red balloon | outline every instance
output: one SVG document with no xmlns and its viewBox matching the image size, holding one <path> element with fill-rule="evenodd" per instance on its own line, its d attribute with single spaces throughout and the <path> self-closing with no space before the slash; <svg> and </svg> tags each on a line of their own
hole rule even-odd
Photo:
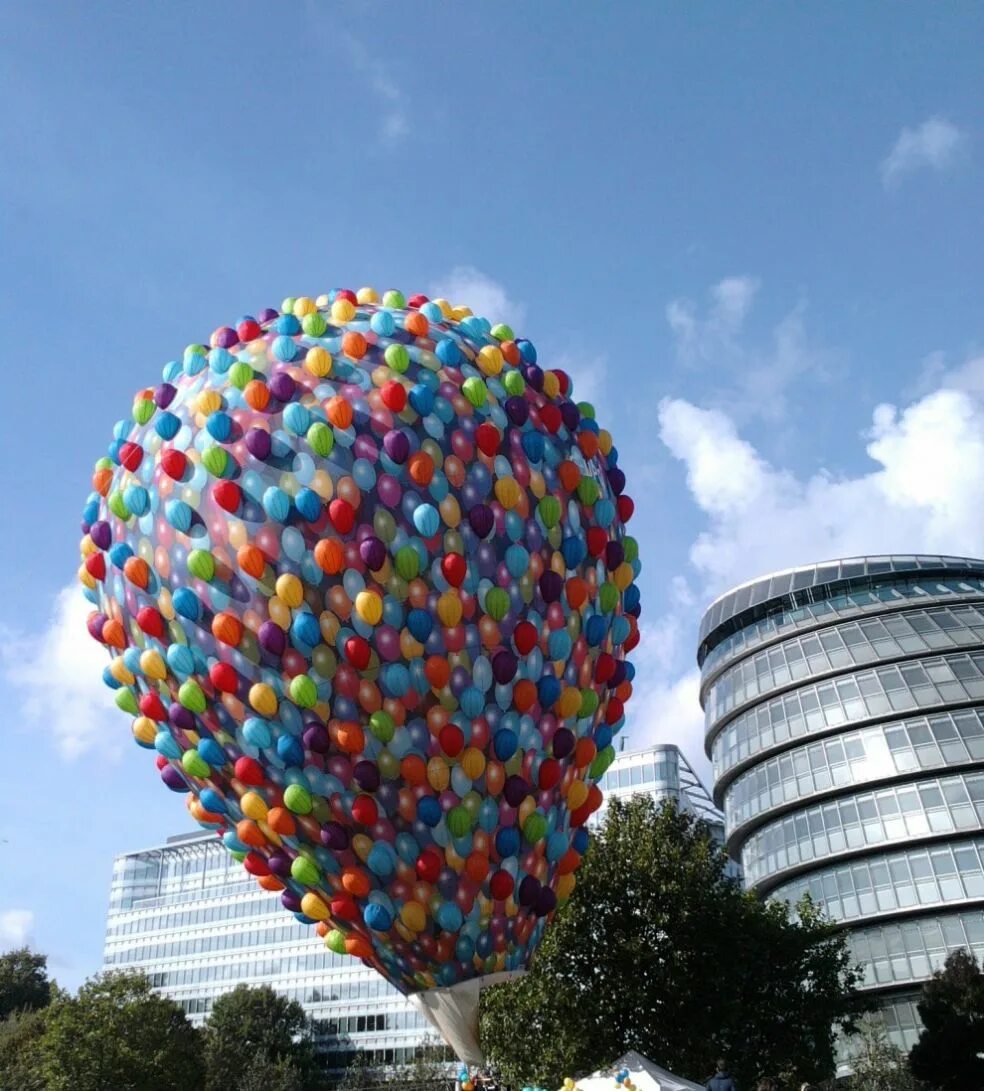
<svg viewBox="0 0 984 1091">
<path fill-rule="evenodd" d="M 263 785 L 265 779 L 261 765 L 253 759 L 244 755 L 236 760 L 234 768 L 236 778 L 246 785 L 255 786 Z"/>
<path fill-rule="evenodd" d="M 467 574 L 467 562 L 462 555 L 455 553 L 449 553 L 444 555 L 441 562 L 442 573 L 449 584 L 453 587 L 460 587 Z"/>
<path fill-rule="evenodd" d="M 241 488 L 233 481 L 218 481 L 213 488 L 212 493 L 217 504 L 228 513 L 234 513 L 238 511 L 241 501 Z"/>
</svg>

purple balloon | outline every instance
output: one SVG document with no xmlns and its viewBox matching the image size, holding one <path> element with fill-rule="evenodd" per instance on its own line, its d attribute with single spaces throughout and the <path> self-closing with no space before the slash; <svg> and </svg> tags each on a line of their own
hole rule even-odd
<svg viewBox="0 0 984 1091">
<path fill-rule="evenodd" d="M 575 404 L 569 400 L 561 403 L 560 410 L 562 419 L 565 426 L 568 430 L 573 432 L 577 427 L 580 421 L 580 412 Z"/>
<path fill-rule="evenodd" d="M 620 496 L 623 492 L 625 487 L 626 481 L 624 472 L 619 467 L 610 467 L 607 472 L 608 482 L 613 492 L 616 496 Z"/>
<path fill-rule="evenodd" d="M 290 857 L 284 852 L 278 850 L 271 853 L 268 858 L 268 864 L 271 872 L 276 875 L 283 878 L 290 875 L 291 861 Z"/>
<path fill-rule="evenodd" d="M 528 874 L 521 882 L 519 886 L 518 899 L 519 904 L 524 906 L 531 907 L 535 904 L 541 888 L 540 884 L 536 878 Z"/>
<path fill-rule="evenodd" d="M 516 396 L 507 399 L 504 406 L 507 415 L 511 423 L 515 426 L 520 427 L 525 424 L 529 414 L 529 403 L 523 398 Z M 521 437 L 518 434 L 514 433 L 516 439 L 521 441 Z"/>
<path fill-rule="evenodd" d="M 168 383 L 163 383 L 156 388 L 153 399 L 158 408 L 165 409 L 171 404 L 177 392 L 176 387 Z"/>
<path fill-rule="evenodd" d="M 323 754 L 329 752 L 331 745 L 329 731 L 322 724 L 312 724 L 305 729 L 303 733 L 304 748 L 311 752 Z"/>
<path fill-rule="evenodd" d="M 246 446 L 252 456 L 262 461 L 266 460 L 270 455 L 272 443 L 270 433 L 264 429 L 258 428 L 251 428 L 246 433 L 245 440 Z"/>
<path fill-rule="evenodd" d="M 541 886 L 535 897 L 534 910 L 536 916 L 541 917 L 545 916 L 552 912 L 557 906 L 557 900 L 556 895 L 550 887 L 545 886 Z"/>
<path fill-rule="evenodd" d="M 522 777 L 517 775 L 510 775 L 506 780 L 504 785 L 503 792 L 505 799 L 509 806 L 515 808 L 519 806 L 530 791 L 530 787 L 526 780 Z"/>
<path fill-rule="evenodd" d="M 624 561 L 624 551 L 621 542 L 616 540 L 612 540 L 607 543 L 605 548 L 606 558 L 606 566 L 609 571 L 614 571 Z"/>
<path fill-rule="evenodd" d="M 410 450 L 410 442 L 405 433 L 397 430 L 391 430 L 384 436 L 383 445 L 385 452 L 394 463 L 403 464 L 409 456 Z"/>
<path fill-rule="evenodd" d="M 383 542 L 375 536 L 369 536 L 361 542 L 359 548 L 360 556 L 370 571 L 376 572 L 382 568 L 387 558 L 387 551 Z"/>
<path fill-rule="evenodd" d="M 559 574 L 552 570 L 548 569 L 541 576 L 539 582 L 539 589 L 544 602 L 548 604 L 554 602 L 559 601 L 563 590 L 563 579 Z"/>
<path fill-rule="evenodd" d="M 184 792 L 188 790 L 188 784 L 177 768 L 171 765 L 167 765 L 161 771 L 161 777 L 165 785 L 171 790 L 177 792 Z"/>
<path fill-rule="evenodd" d="M 168 709 L 168 717 L 171 724 L 175 727 L 181 730 L 188 731 L 194 730 L 196 726 L 195 718 L 193 713 L 176 702 L 172 702 Z"/>
<path fill-rule="evenodd" d="M 301 912 L 301 898 L 289 890 L 284 890 L 281 895 L 281 901 L 285 908 L 293 912 Z"/>
<path fill-rule="evenodd" d="M 337 822 L 329 822 L 321 829 L 321 840 L 325 846 L 335 851 L 343 851 L 349 847 L 350 837 L 346 828 Z"/>
<path fill-rule="evenodd" d="M 356 763 L 353 772 L 353 777 L 359 787 L 368 792 L 375 792 L 380 783 L 380 775 L 378 767 L 374 761 L 364 760 Z"/>
<path fill-rule="evenodd" d="M 493 656 L 491 665 L 494 679 L 499 685 L 504 685 L 511 681 L 515 676 L 517 668 L 517 658 L 509 649 L 502 649 Z"/>
<path fill-rule="evenodd" d="M 277 371 L 270 379 L 268 383 L 269 388 L 273 396 L 278 400 L 284 402 L 288 401 L 293 397 L 296 387 L 295 381 L 286 371 Z"/>
<path fill-rule="evenodd" d="M 468 513 L 468 521 L 476 536 L 480 539 L 487 537 L 494 527 L 494 517 L 490 508 L 483 504 L 476 504 Z"/>
<path fill-rule="evenodd" d="M 575 749 L 575 737 L 569 729 L 565 728 L 560 728 L 553 734 L 552 747 L 554 757 L 561 759 L 568 756 Z"/>
<path fill-rule="evenodd" d="M 92 524 L 89 534 L 94 544 L 101 550 L 108 550 L 112 542 L 112 530 L 109 523 L 103 520 L 99 520 Z"/>
<path fill-rule="evenodd" d="M 276 623 L 268 620 L 262 623 L 258 631 L 258 641 L 264 650 L 275 656 L 282 655 L 286 647 L 286 633 Z"/>
</svg>

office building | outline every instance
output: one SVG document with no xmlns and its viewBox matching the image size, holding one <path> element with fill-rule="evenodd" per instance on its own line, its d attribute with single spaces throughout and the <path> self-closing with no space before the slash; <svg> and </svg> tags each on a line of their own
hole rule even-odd
<svg viewBox="0 0 984 1091">
<path fill-rule="evenodd" d="M 849 931 L 849 943 L 895 1043 L 908 1050 L 920 1033 L 915 1005 L 920 986 L 955 948 L 965 947 L 984 956 L 984 560 L 912 555 L 852 558 L 788 570 L 742 585 L 713 602 L 701 622 L 698 656 L 708 755 L 713 761 L 714 801 L 724 810 L 728 849 L 742 864 L 746 885 L 759 894 L 796 902 L 807 893 Z"/>
<path fill-rule="evenodd" d="M 329 952 L 310 926 L 299 923 L 283 908 L 278 894 L 262 891 L 211 832 L 197 832 L 170 838 L 159 846 L 118 856 L 114 862 L 104 955 L 104 970 L 141 969 L 149 975 L 153 986 L 180 1003 L 195 1024 L 203 1023 L 216 997 L 240 984 L 265 985 L 300 1003 L 318 1024 L 323 1046 L 340 1062 L 353 1050 L 368 1052 L 379 1063 L 400 1063 L 411 1059 L 415 1048 L 434 1031 L 406 998 L 361 962 Z M 674 746 L 662 746 L 619 756 L 606 773 L 603 786 L 612 797 L 650 791 L 657 798 L 672 796 L 682 806 L 717 823 L 723 838 L 723 822 L 705 790 Z"/>
</svg>

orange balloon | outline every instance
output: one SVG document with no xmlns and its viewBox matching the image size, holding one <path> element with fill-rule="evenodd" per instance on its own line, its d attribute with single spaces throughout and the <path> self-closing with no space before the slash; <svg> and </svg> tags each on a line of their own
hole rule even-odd
<svg viewBox="0 0 984 1091">
<path fill-rule="evenodd" d="M 248 405 L 255 410 L 262 411 L 266 408 L 269 403 L 270 397 L 270 390 L 266 383 L 260 380 L 253 380 L 248 382 L 243 391 L 243 395 Z"/>
<path fill-rule="evenodd" d="M 427 768 L 423 758 L 415 754 L 409 754 L 401 760 L 400 770 L 402 778 L 408 785 L 415 786 L 423 784 L 426 780 Z"/>
<path fill-rule="evenodd" d="M 414 453 L 407 462 L 408 473 L 415 483 L 421 486 L 426 486 L 431 482 L 434 472 L 434 462 L 431 456 L 425 451 L 421 450 Z"/>
<path fill-rule="evenodd" d="M 413 311 L 405 317 L 404 323 L 405 329 L 416 337 L 426 337 L 429 330 L 429 324 L 427 318 L 418 311 Z"/>
<path fill-rule="evenodd" d="M 333 426 L 342 429 L 346 429 L 351 425 L 353 417 L 352 407 L 342 395 L 336 395 L 327 400 L 325 407 L 326 416 Z"/>
<path fill-rule="evenodd" d="M 355 897 L 366 897 L 371 889 L 371 884 L 365 872 L 357 868 L 349 867 L 342 870 L 342 886 L 347 892 Z"/>
<path fill-rule="evenodd" d="M 514 684 L 513 693 L 513 703 L 519 712 L 524 713 L 531 709 L 537 698 L 537 689 L 533 682 L 527 679 L 522 679 Z"/>
<path fill-rule="evenodd" d="M 289 837 L 294 836 L 296 829 L 295 819 L 289 810 L 280 806 L 274 806 L 267 812 L 266 823 L 277 835 Z"/>
<path fill-rule="evenodd" d="M 230 612 L 220 612 L 214 616 L 212 623 L 212 632 L 216 639 L 224 644 L 234 647 L 239 645 L 243 632 L 243 627 L 238 617 Z"/>
<path fill-rule="evenodd" d="M 124 575 L 133 584 L 142 589 L 146 589 L 149 583 L 150 571 L 149 567 L 143 559 L 137 556 L 131 556 L 126 561 L 124 565 Z"/>
<path fill-rule="evenodd" d="M 442 689 L 448 684 L 451 674 L 451 669 L 447 660 L 437 655 L 431 655 L 425 663 L 425 676 L 433 688 Z"/>
<path fill-rule="evenodd" d="M 352 359 L 361 359 L 366 353 L 368 346 L 367 340 L 363 334 L 357 331 L 346 331 L 342 339 L 342 348 L 344 353 Z"/>
<path fill-rule="evenodd" d="M 258 579 L 263 576 L 266 565 L 266 559 L 262 551 L 255 545 L 248 544 L 240 547 L 237 551 L 236 557 L 238 565 L 246 574 Z"/>
</svg>

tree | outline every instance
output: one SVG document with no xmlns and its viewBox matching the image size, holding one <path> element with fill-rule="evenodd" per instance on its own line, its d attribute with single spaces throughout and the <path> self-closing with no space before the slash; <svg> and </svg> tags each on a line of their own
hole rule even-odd
<svg viewBox="0 0 984 1091">
<path fill-rule="evenodd" d="M 483 992 L 481 1034 L 489 1061 L 509 1083 L 557 1086 L 563 1077 L 592 1071 L 633 1048 L 672 1069 L 701 1080 L 714 1069 L 715 1058 L 723 1054 L 743 1087 L 763 1075 L 777 1075 L 788 1081 L 817 1081 L 834 1073 L 834 1023 L 851 1022 L 863 1006 L 857 992 L 861 971 L 852 965 L 844 937 L 806 900 L 792 918 L 785 905 L 761 902 L 724 874 L 725 853 L 713 843 L 708 827 L 669 803 L 659 807 L 648 796 L 613 803 L 580 868 L 577 890 L 549 928 L 524 979 Z"/>
<path fill-rule="evenodd" d="M 943 968 L 925 983 L 917 1006 L 924 1028 L 909 1057 L 910 1067 L 915 1075 L 940 1091 L 956 1091 L 984 1087 L 984 977 L 975 955 L 963 949 L 950 953 Z"/>
<path fill-rule="evenodd" d="M 274 1060 L 261 1053 L 257 1053 L 248 1062 L 234 1085 L 237 1091 L 305 1091 L 305 1076 L 291 1059 Z"/>
<path fill-rule="evenodd" d="M 14 1012 L 0 1023 L 0 1091 L 47 1091 L 43 1072 L 41 1046 L 47 1023 L 47 1010 L 42 1008 L 34 1011 L 23 1009 Z"/>
<path fill-rule="evenodd" d="M 230 1091 L 230 1076 L 242 1072 L 244 1060 L 262 1058 L 276 1069 L 279 1064 L 283 1080 L 295 1077 L 287 1075 L 293 1070 L 301 1091 L 318 1088 L 322 1083 L 320 1067 L 317 1062 L 309 1024 L 303 1008 L 295 1001 L 287 1000 L 270 988 L 240 985 L 216 999 L 205 1028 L 206 1088 L 210 1091 Z"/>
<path fill-rule="evenodd" d="M 153 992 L 145 974 L 126 972 L 102 974 L 84 983 L 75 997 L 57 998 L 47 1011 L 46 1028 L 40 1045 L 47 1091 L 182 1091 L 201 1086 L 204 1072 L 198 1035 L 177 1003 Z"/>
<path fill-rule="evenodd" d="M 35 953 L 25 946 L 0 954 L 0 1019 L 4 1019 L 14 1011 L 23 1010 L 34 1010 L 46 1007 L 51 1000 L 51 985 L 47 975 L 47 956 Z"/>
<path fill-rule="evenodd" d="M 924 1086 L 911 1072 L 906 1054 L 889 1041 L 883 1021 L 876 1016 L 867 1016 L 860 1020 L 852 1045 L 855 1051 L 851 1064 L 855 1072 L 846 1085 L 846 1091 L 919 1091 Z"/>
</svg>

